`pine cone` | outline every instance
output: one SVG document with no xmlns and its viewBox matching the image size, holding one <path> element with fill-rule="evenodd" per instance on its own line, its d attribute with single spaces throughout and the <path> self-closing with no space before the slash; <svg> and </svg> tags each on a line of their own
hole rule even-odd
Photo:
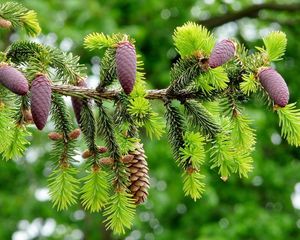
<svg viewBox="0 0 300 240">
<path fill-rule="evenodd" d="M 51 103 L 51 87 L 48 79 L 43 75 L 38 75 L 33 81 L 31 87 L 31 108 L 33 120 L 35 124 L 39 130 L 42 130 L 46 124 L 48 116 L 50 111 Z"/>
<path fill-rule="evenodd" d="M 266 67 L 268 68 L 263 68 L 258 72 L 258 76 L 261 83 L 265 90 L 268 94 L 270 98 L 274 101 L 274 103 L 280 106 L 281 107 L 283 107 L 287 105 L 289 100 L 289 91 L 287 85 L 285 81 L 279 73 L 270 67 Z"/>
<path fill-rule="evenodd" d="M 83 100 L 81 98 L 75 97 L 72 96 L 71 99 L 73 108 L 78 125 L 80 125 L 81 121 L 81 113 L 83 105 Z M 77 86 L 82 87 L 87 87 L 87 85 L 85 81 L 84 80 L 80 80 L 79 82 L 78 80 Z"/>
<path fill-rule="evenodd" d="M 146 156 L 144 152 L 143 145 L 137 142 L 135 151 L 131 151 L 127 154 L 133 155 L 134 156 L 132 160 L 128 163 L 125 163 L 128 169 L 129 174 L 130 184 L 129 188 L 131 192 L 132 193 L 136 204 L 138 204 L 143 203 L 146 199 L 148 195 L 149 182 L 148 167 L 147 165 Z"/>
<path fill-rule="evenodd" d="M 133 89 L 136 77 L 136 55 L 135 48 L 130 42 L 126 41 L 122 42 L 120 42 L 117 48 L 116 53 L 116 65 L 117 75 L 120 83 L 123 89 L 126 94 L 130 94 Z"/>
<path fill-rule="evenodd" d="M 21 72 L 14 68 L 8 65 L 0 65 L 0 83 L 1 83 L 7 88 L 11 91 L 19 95 L 26 95 L 29 89 L 28 83 L 26 78 L 25 77 Z"/>
<path fill-rule="evenodd" d="M 222 41 L 216 44 L 213 49 L 209 59 L 209 65 L 211 68 L 215 68 L 220 66 L 224 64 L 232 58 L 234 57 L 236 48 L 235 49 L 235 44 L 230 40 L 222 40 Z"/>
</svg>

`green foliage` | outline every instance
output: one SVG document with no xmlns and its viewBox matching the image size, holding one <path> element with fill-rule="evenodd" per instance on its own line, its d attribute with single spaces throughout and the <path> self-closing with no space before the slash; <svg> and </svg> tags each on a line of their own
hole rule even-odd
<svg viewBox="0 0 300 240">
<path fill-rule="evenodd" d="M 184 118 L 177 107 L 173 106 L 171 102 L 167 102 L 165 103 L 166 111 L 165 115 L 167 120 L 168 134 L 168 138 L 172 148 L 173 154 L 176 160 L 180 163 L 181 161 L 180 149 L 184 147 L 184 135 L 185 133 Z"/>
<path fill-rule="evenodd" d="M 210 92 L 211 89 L 224 90 L 229 82 L 229 80 L 227 74 L 224 69 L 225 68 L 219 67 L 211 69 L 209 71 L 203 74 L 198 77 L 196 82 L 197 86 L 202 87 L 205 91 Z M 213 87 L 211 88 L 207 87 L 205 88 L 207 85 Z"/>
<path fill-rule="evenodd" d="M 78 189 L 79 181 L 73 176 L 77 174 L 78 170 L 69 166 L 61 166 L 52 172 L 52 173 L 49 177 L 48 182 L 49 180 L 48 188 L 49 186 L 49 193 L 51 197 L 51 201 L 53 202 L 53 206 L 57 208 L 59 210 L 65 210 L 71 205 L 75 204 L 76 202 L 76 198 L 78 191 Z"/>
<path fill-rule="evenodd" d="M 11 130 L 15 128 L 14 123 L 14 122 L 12 118 L 12 110 L 4 105 L 4 104 L 0 102 L 0 135 L 2 139 L 1 138 L 0 145 L 0 152 L 4 152 L 11 143 L 13 139 L 13 134 L 15 133 Z"/>
<path fill-rule="evenodd" d="M 81 118 L 80 127 L 85 139 L 85 141 L 90 151 L 91 151 L 94 153 L 98 152 L 97 151 L 96 138 L 96 124 L 94 116 L 92 110 L 91 110 L 87 101 L 88 100 L 84 100 L 83 107 L 81 113 Z"/>
<path fill-rule="evenodd" d="M 216 122 L 210 112 L 200 103 L 193 100 L 188 100 L 190 101 L 186 101 L 183 103 L 186 114 L 189 116 L 189 121 L 190 119 L 191 126 L 196 127 L 196 129 L 200 129 L 203 134 L 213 138 L 219 131 L 220 133 L 220 127 Z"/>
<path fill-rule="evenodd" d="M 127 193 L 124 189 L 119 189 L 121 190 L 117 191 L 112 195 L 110 200 L 105 210 L 104 215 L 108 218 L 104 221 L 106 222 L 106 226 L 108 229 L 112 229 L 114 233 L 120 234 L 124 234 L 126 228 L 130 228 L 134 219 L 135 213 L 135 206 L 134 201 L 131 194 Z"/>
<path fill-rule="evenodd" d="M 220 124 L 222 127 L 222 131 L 217 135 L 212 143 L 212 148 L 211 146 L 210 152 L 211 164 L 212 162 L 211 168 L 219 168 L 219 174 L 220 174 L 222 178 L 227 179 L 234 170 L 235 169 L 234 156 L 234 152 L 232 146 L 230 131 L 230 124 L 228 119 L 221 119 L 221 123 Z"/>
<path fill-rule="evenodd" d="M 185 194 L 185 196 L 189 196 L 195 201 L 200 198 L 201 198 L 205 188 L 205 183 L 203 182 L 204 176 L 197 171 L 190 172 L 192 173 L 185 172 L 182 174 L 183 182 L 183 190 Z"/>
<path fill-rule="evenodd" d="M 244 116 L 238 113 L 238 114 L 232 117 L 232 123 L 231 121 L 232 127 L 232 131 L 231 135 L 232 137 L 232 141 L 236 147 L 236 148 L 241 149 L 248 150 L 252 150 L 254 145 L 255 145 L 255 135 L 254 130 L 249 125 L 253 122 L 246 116 Z"/>
<path fill-rule="evenodd" d="M 31 133 L 27 131 L 25 126 L 19 125 L 15 125 L 13 131 L 12 130 L 13 133 L 11 137 L 11 142 L 3 148 L 2 155 L 6 160 L 13 159 L 23 156 L 23 154 L 30 142 L 26 139 L 30 136 L 31 136 Z M 1 125 L 0 128 L 1 130 Z M 6 142 L 5 140 L 4 143 Z"/>
<path fill-rule="evenodd" d="M 214 37 L 212 36 L 206 28 L 202 26 L 192 22 L 188 22 L 181 27 L 177 27 L 174 33 L 173 38 L 176 49 L 181 56 L 181 57 L 185 57 L 190 56 L 196 53 L 196 52 L 200 52 L 207 56 L 211 51 L 214 45 L 215 41 Z"/>
<path fill-rule="evenodd" d="M 296 103 L 292 103 L 287 105 L 283 108 L 280 108 L 276 109 L 279 119 L 279 125 L 281 128 L 281 135 L 287 140 L 290 145 L 293 145 L 297 147 L 300 146 L 300 110 L 296 108 Z"/>
<path fill-rule="evenodd" d="M 281 57 L 284 55 L 286 49 L 287 41 L 286 34 L 280 31 L 274 31 L 270 33 L 265 37 L 263 39 L 264 44 L 266 48 L 265 52 L 266 51 L 268 58 L 269 61 L 278 61 L 282 59 Z"/>
<path fill-rule="evenodd" d="M 116 51 L 114 48 L 107 48 L 105 52 L 103 57 L 101 60 L 100 82 L 99 86 L 97 89 L 101 90 L 103 88 L 108 86 L 117 78 L 116 67 L 116 61 L 115 57 Z"/>
<path fill-rule="evenodd" d="M 235 172 L 238 172 L 240 177 L 248 177 L 248 173 L 253 171 L 253 160 L 251 156 L 250 155 L 251 153 L 252 152 L 246 149 L 242 149 L 235 152 L 234 159 L 236 164 L 236 168 Z"/>
<path fill-rule="evenodd" d="M 259 84 L 254 74 L 252 73 L 248 74 L 243 74 L 242 77 L 243 81 L 240 84 L 241 91 L 245 94 L 249 96 L 252 92 L 253 93 L 257 92 L 259 85 Z"/>
<path fill-rule="evenodd" d="M 114 128 L 113 123 L 111 119 L 106 112 L 104 107 L 101 102 L 97 102 L 98 110 L 99 108 L 99 113 L 97 121 L 97 126 L 98 126 L 97 130 L 97 134 L 103 138 L 105 142 L 108 149 L 110 155 L 114 160 L 118 161 L 121 157 L 120 150 L 119 146 L 116 140 L 116 138 L 114 134 Z"/>
<path fill-rule="evenodd" d="M 202 73 L 203 71 L 199 64 L 199 60 L 196 56 L 192 56 L 190 57 L 178 60 L 173 66 L 170 73 L 171 79 L 171 84 L 168 90 L 170 92 L 176 92 L 186 87 Z"/>
<path fill-rule="evenodd" d="M 115 132 L 115 134 L 117 141 L 119 145 L 121 154 L 124 155 L 128 154 L 129 151 L 134 151 L 135 149 L 135 143 L 139 141 L 139 139 L 135 138 L 127 137 L 121 132 Z"/>
<path fill-rule="evenodd" d="M 14 28 L 18 28 L 20 27 L 25 29 L 28 35 L 33 37 L 37 35 L 41 32 L 41 29 L 39 25 L 36 12 L 32 10 L 29 10 L 22 5 L 18 3 L 14 2 L 8 2 L 0 4 L 0 16 L 5 19 L 11 22 L 13 27 Z"/>
<path fill-rule="evenodd" d="M 57 74 L 57 78 L 64 83 L 74 84 L 78 77 L 82 76 L 86 70 L 85 66 L 79 63 L 79 57 L 75 56 L 71 53 L 66 53 L 61 51 L 60 49 L 47 46 L 47 47 L 37 43 L 29 41 L 17 41 L 12 44 L 9 48 L 7 53 L 7 57 L 12 61 L 17 64 L 24 63 L 31 67 L 27 71 L 33 72 L 32 76 L 34 76 L 39 70 L 41 62 L 43 63 L 45 69 L 41 72 L 47 72 L 49 67 L 53 68 Z M 33 65 L 37 65 L 35 69 Z"/>
<path fill-rule="evenodd" d="M 163 120 L 158 114 L 158 113 L 151 111 L 147 119 L 144 123 L 144 125 L 146 132 L 147 136 L 151 139 L 155 138 L 159 140 L 165 131 L 165 124 Z"/>
<path fill-rule="evenodd" d="M 95 50 L 103 48 L 112 48 L 116 43 L 112 37 L 104 34 L 105 33 L 93 33 L 88 35 L 87 35 L 84 40 L 84 43 L 85 47 L 91 50 Z"/>
<path fill-rule="evenodd" d="M 104 171 L 99 169 L 95 169 L 81 180 L 85 183 L 84 184 L 81 190 L 82 195 L 81 196 L 81 200 L 83 207 L 91 212 L 97 212 L 101 210 L 109 199 L 109 193 L 108 174 Z"/>
<path fill-rule="evenodd" d="M 205 158 L 205 152 L 204 148 L 205 142 L 204 143 L 205 138 L 199 134 L 201 133 L 195 132 L 197 133 L 191 132 L 186 132 L 186 133 L 184 137 L 184 141 L 185 143 L 183 148 L 180 148 L 180 155 L 181 153 L 183 163 L 184 163 L 188 162 L 193 168 L 198 169 L 200 168 L 200 164 L 201 166 L 204 162 Z"/>
</svg>

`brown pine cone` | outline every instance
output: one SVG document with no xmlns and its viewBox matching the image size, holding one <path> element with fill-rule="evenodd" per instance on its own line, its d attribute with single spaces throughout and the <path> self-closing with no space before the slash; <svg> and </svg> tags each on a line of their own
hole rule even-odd
<svg viewBox="0 0 300 240">
<path fill-rule="evenodd" d="M 134 45 L 132 45 L 129 41 L 119 42 L 116 52 L 116 65 L 117 75 L 120 83 L 123 89 L 126 94 L 130 94 L 133 89 L 136 77 L 136 54 Z"/>
<path fill-rule="evenodd" d="M 125 163 L 128 169 L 130 184 L 129 188 L 132 194 L 136 204 L 138 204 L 142 203 L 147 199 L 149 186 L 149 182 L 148 167 L 146 159 L 147 158 L 144 152 L 143 146 L 144 145 L 140 143 L 136 143 L 136 149 L 133 151 L 131 151 L 127 154 L 134 155 L 133 159 L 129 162 Z"/>
<path fill-rule="evenodd" d="M 39 130 L 42 130 L 46 124 L 50 110 L 51 106 L 51 87 L 49 81 L 45 75 L 38 75 L 33 81 L 31 87 L 31 108 L 33 120 L 35 124 Z"/>
<path fill-rule="evenodd" d="M 1 66 L 0 64 L 0 83 L 2 84 L 8 89 L 14 93 L 18 94 L 19 95 L 26 95 L 29 89 L 28 83 L 27 80 L 23 74 L 12 66 L 2 64 Z"/>
</svg>

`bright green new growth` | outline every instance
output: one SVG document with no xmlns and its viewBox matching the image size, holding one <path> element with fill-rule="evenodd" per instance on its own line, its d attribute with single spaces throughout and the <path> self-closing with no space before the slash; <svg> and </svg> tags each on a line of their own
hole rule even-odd
<svg viewBox="0 0 300 240">
<path fill-rule="evenodd" d="M 265 47 L 250 55 L 243 45 L 238 44 L 236 55 L 233 60 L 217 68 L 211 69 L 206 62 L 216 41 L 205 27 L 189 22 L 175 30 L 173 37 L 176 49 L 181 56 L 172 67 L 170 73 L 170 84 L 167 89 L 147 91 L 143 63 L 137 54 L 136 84 L 130 95 L 124 93 L 117 82 L 116 63 L 116 48 L 120 42 L 127 40 L 134 44 L 134 40 L 123 34 L 106 35 L 102 33 L 92 33 L 85 38 L 84 45 L 89 50 L 104 50 L 101 60 L 100 79 L 96 94 L 92 95 L 90 90 L 83 89 L 72 92 L 68 90 L 68 86 L 53 86 L 51 118 L 55 126 L 55 131 L 63 137 L 54 142 L 52 154 L 57 166 L 49 178 L 49 191 L 54 206 L 59 210 L 63 210 L 74 204 L 79 200 L 85 209 L 91 212 L 98 212 L 104 208 L 106 227 L 112 229 L 114 233 L 123 234 L 127 228 L 131 227 L 135 215 L 134 191 L 129 187 L 133 180 L 129 178 L 131 170 L 138 171 L 147 170 L 146 165 L 131 169 L 127 161 L 136 149 L 136 143 L 141 141 L 139 134 L 142 127 L 148 137 L 160 138 L 166 129 L 175 160 L 182 172 L 184 194 L 190 196 L 195 200 L 201 198 L 205 189 L 203 168 L 208 166 L 204 163 L 206 158 L 210 168 L 216 168 L 222 180 L 226 181 L 231 174 L 237 174 L 241 177 L 247 177 L 253 168 L 253 160 L 251 156 L 255 143 L 255 132 L 252 128 L 252 120 L 243 113 L 241 105 L 253 95 L 264 91 L 256 76 L 259 68 L 269 66 L 271 61 L 281 60 L 286 47 L 286 38 L 283 32 L 272 32 L 263 39 Z M 28 41 L 17 41 L 0 54 L 0 60 L 22 70 L 30 82 L 39 71 L 48 74 L 56 85 L 75 85 L 86 77 L 86 68 L 79 63 L 79 58 L 71 53 L 64 53 L 59 49 Z M 22 112 L 30 108 L 29 97 L 25 96 L 18 99 L 6 89 L 0 85 L 0 134 L 2 138 L 0 145 L 0 154 L 5 159 L 14 158 L 23 154 L 28 143 L 27 138 L 26 122 Z M 79 190 L 78 170 L 72 167 L 75 154 L 76 140 L 69 135 L 75 128 L 62 95 L 78 96 L 82 104 L 81 108 L 79 126 L 87 147 L 87 155 L 86 164 L 89 170 L 82 179 L 82 186 Z M 12 22 L 13 27 L 24 27 L 30 36 L 39 32 L 35 12 L 27 10 L 19 4 L 9 2 L 0 5 L 0 17 Z M 300 146 L 300 110 L 296 109 L 296 104 L 290 104 L 283 108 L 275 106 L 281 128 L 281 134 L 291 145 Z M 165 120 L 156 111 L 157 107 L 150 103 L 151 99 L 161 100 L 164 104 L 165 112 Z M 108 151 L 104 153 L 98 145 L 99 140 L 103 141 Z M 62 87 L 61 92 L 54 89 L 58 87 Z M 107 100 L 113 104 L 106 105 Z M 94 115 L 95 107 L 98 111 Z M 77 199 L 77 192 L 81 194 Z"/>
<path fill-rule="evenodd" d="M 240 83 L 240 86 L 241 90 L 245 95 L 250 96 L 250 94 L 257 92 L 258 88 L 259 90 L 259 85 L 258 81 L 253 73 L 248 74 L 243 74 L 242 76 L 243 82 Z"/>
<path fill-rule="evenodd" d="M 183 182 L 183 190 L 185 194 L 185 196 L 189 196 L 195 201 L 200 198 L 201 198 L 203 193 L 205 189 L 205 184 L 202 179 L 206 178 L 198 172 L 193 172 L 191 173 L 185 172 L 182 174 Z"/>
<path fill-rule="evenodd" d="M 33 37 L 37 35 L 41 32 L 41 29 L 39 25 L 36 12 L 32 10 L 29 10 L 22 5 L 18 3 L 12 2 L 6 2 L 5 4 L 1 4 L 0 7 L 0 17 L 11 22 L 14 29 L 15 28 L 20 28 L 18 27 L 24 28 L 28 35 Z"/>
<path fill-rule="evenodd" d="M 282 56 L 284 55 L 286 49 L 287 41 L 286 34 L 280 31 L 274 31 L 270 33 L 265 37 L 264 36 L 263 41 L 266 49 L 265 50 L 267 54 L 269 62 L 270 61 L 277 61 L 282 60 Z"/>
<path fill-rule="evenodd" d="M 287 105 L 283 108 L 280 108 L 276 109 L 279 119 L 279 124 L 281 128 L 281 134 L 288 142 L 290 144 L 297 147 L 300 146 L 300 110 L 296 108 L 296 103 L 292 103 Z"/>
<path fill-rule="evenodd" d="M 205 27 L 202 26 L 192 22 L 189 22 L 180 27 L 177 27 L 174 33 L 173 38 L 176 49 L 181 56 L 182 57 L 187 57 L 199 52 L 206 56 L 208 56 L 213 48 L 215 43 L 215 39 L 214 38 Z"/>
<path fill-rule="evenodd" d="M 75 176 L 78 172 L 78 170 L 74 168 L 66 166 L 62 166 L 57 169 L 53 171 L 53 172 L 49 177 L 48 182 L 49 180 L 49 194 L 53 203 L 53 206 L 57 208 L 59 210 L 65 210 L 70 206 L 76 203 L 77 201 L 77 197 L 79 181 L 78 180 Z"/>
<path fill-rule="evenodd" d="M 104 214 L 107 218 L 105 221 L 106 223 L 106 227 L 113 230 L 115 233 L 120 234 L 124 234 L 126 228 L 130 228 L 132 224 L 135 214 L 135 205 L 131 195 L 124 190 L 120 190 L 116 192 L 115 192 L 108 203 L 105 209 Z"/>
<path fill-rule="evenodd" d="M 97 212 L 101 210 L 109 199 L 109 189 L 110 187 L 108 183 L 108 175 L 105 171 L 97 169 L 87 174 L 87 176 L 82 179 L 82 181 L 84 184 L 81 191 L 82 195 L 81 196 L 81 200 L 83 207 L 91 212 Z"/>
</svg>

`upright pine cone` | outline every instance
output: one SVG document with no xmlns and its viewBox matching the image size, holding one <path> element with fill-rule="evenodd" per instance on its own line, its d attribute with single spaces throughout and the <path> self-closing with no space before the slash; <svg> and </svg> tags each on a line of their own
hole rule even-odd
<svg viewBox="0 0 300 240">
<path fill-rule="evenodd" d="M 1 64 L 3 65 L 0 65 L 0 83 L 2 84 L 11 91 L 19 95 L 26 95 L 29 89 L 28 83 L 27 80 L 23 74 L 15 68 L 5 64 Z"/>
<path fill-rule="evenodd" d="M 83 105 L 83 103 L 84 99 L 83 101 L 81 98 L 75 97 L 72 96 L 71 99 L 73 108 L 78 125 L 80 125 L 81 119 L 81 113 Z M 77 82 L 77 86 L 82 87 L 87 87 L 87 85 L 85 81 L 84 80 L 80 80 Z"/>
<path fill-rule="evenodd" d="M 220 66 L 224 64 L 232 58 L 234 57 L 236 48 L 234 43 L 230 40 L 223 40 L 221 41 L 215 45 L 210 56 L 209 61 L 209 65 L 211 68 L 215 68 Z"/>
<path fill-rule="evenodd" d="M 138 204 L 143 203 L 146 199 L 148 195 L 149 182 L 148 167 L 146 159 L 146 156 L 144 152 L 143 145 L 140 143 L 136 143 L 136 149 L 128 153 L 134 156 L 134 157 L 129 163 L 125 163 L 128 168 L 130 183 L 129 189 L 133 195 L 136 204 Z"/>
<path fill-rule="evenodd" d="M 285 81 L 279 73 L 270 67 L 265 67 L 267 68 L 262 68 L 258 73 L 258 77 L 262 85 L 269 96 L 274 102 L 276 104 L 280 106 L 281 107 L 283 107 L 287 105 L 289 100 L 289 91 L 287 85 Z"/>
<path fill-rule="evenodd" d="M 126 94 L 130 94 L 133 89 L 136 77 L 136 54 L 134 45 L 127 41 L 124 41 L 119 43 L 116 52 L 116 65 L 117 75 L 120 83 L 123 89 Z"/>
<path fill-rule="evenodd" d="M 39 130 L 42 130 L 46 124 L 48 116 L 50 111 L 51 103 L 51 87 L 49 81 L 46 77 L 45 75 L 37 75 L 33 81 L 31 87 L 31 109 L 33 120 L 35 124 Z"/>
</svg>

